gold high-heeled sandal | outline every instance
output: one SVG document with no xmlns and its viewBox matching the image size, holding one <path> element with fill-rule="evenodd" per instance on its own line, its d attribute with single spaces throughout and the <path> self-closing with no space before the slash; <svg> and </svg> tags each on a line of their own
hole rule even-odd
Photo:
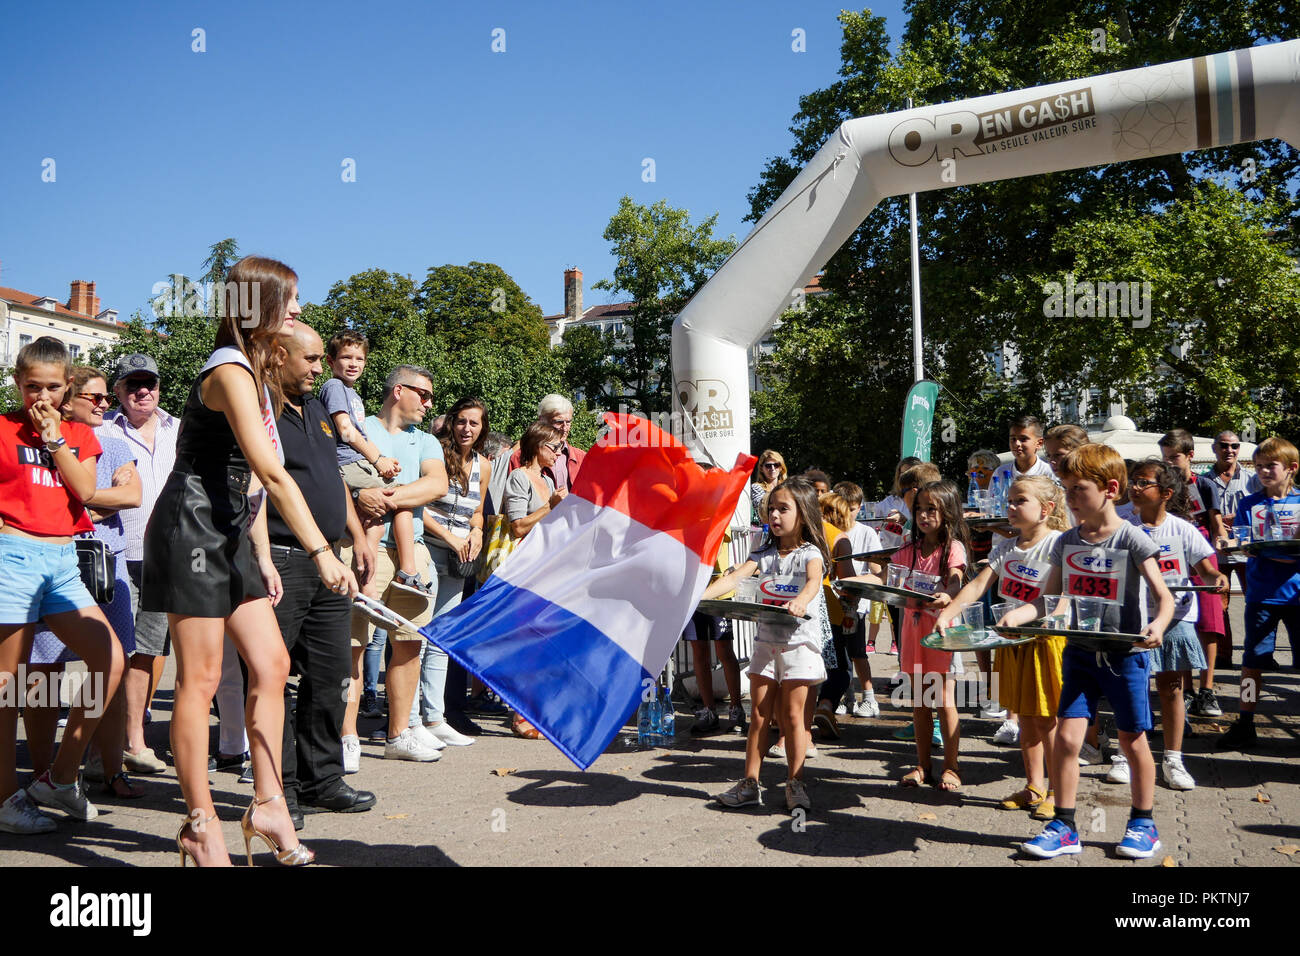
<svg viewBox="0 0 1300 956">
<path fill-rule="evenodd" d="M 241 821 L 241 825 L 249 866 L 253 866 L 252 857 L 251 842 L 254 837 L 260 838 L 275 855 L 276 861 L 285 866 L 300 866 L 312 863 L 315 858 L 315 854 L 301 843 L 291 849 L 282 850 L 273 837 L 252 825 L 256 807 L 284 799 L 282 793 L 262 800 L 255 799 L 249 806 Z"/>
<path fill-rule="evenodd" d="M 177 834 L 176 838 L 182 869 L 186 866 L 187 857 L 198 866 L 197 859 L 192 852 L 186 849 L 180 840 L 185 832 L 194 822 L 199 822 L 204 826 L 219 819 L 215 813 L 205 819 L 187 816 Z"/>
</svg>

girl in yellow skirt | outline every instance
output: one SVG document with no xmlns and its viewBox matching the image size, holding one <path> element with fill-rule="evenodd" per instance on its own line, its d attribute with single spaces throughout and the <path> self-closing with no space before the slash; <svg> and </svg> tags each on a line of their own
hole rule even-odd
<svg viewBox="0 0 1300 956">
<path fill-rule="evenodd" d="M 1032 602 L 1045 614 L 1043 587 L 1050 570 L 1050 555 L 1055 539 L 1068 526 L 1063 490 L 1051 480 L 1040 475 L 1015 479 L 1008 494 L 1007 517 L 1019 535 L 996 543 L 986 566 L 949 602 L 941 594 L 935 603 L 946 604 L 935 626 L 941 632 L 961 617 L 962 608 L 979 601 L 987 590 L 996 584 L 995 610 L 1003 603 L 998 619 L 1013 607 Z M 1053 740 L 1062 679 L 1062 656 L 1066 638 L 1045 637 L 1014 647 L 996 650 L 995 671 L 999 704 L 1020 716 L 1020 742 L 1027 780 L 1026 786 L 1000 803 L 1004 809 L 1029 809 L 1035 819 L 1050 820 L 1054 815 L 1054 805 L 1044 769 L 1051 765 Z"/>
</svg>

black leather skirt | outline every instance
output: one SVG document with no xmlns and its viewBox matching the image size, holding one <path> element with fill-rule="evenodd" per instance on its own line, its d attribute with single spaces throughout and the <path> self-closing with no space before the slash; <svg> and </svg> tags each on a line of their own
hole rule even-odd
<svg viewBox="0 0 1300 956">
<path fill-rule="evenodd" d="M 225 466 L 219 475 L 174 470 L 156 502 L 144 535 L 140 609 L 201 617 L 226 618 L 246 599 L 266 596 L 266 590 L 252 553 L 248 530 L 250 508 L 247 493 L 250 481 L 248 470 Z"/>
</svg>

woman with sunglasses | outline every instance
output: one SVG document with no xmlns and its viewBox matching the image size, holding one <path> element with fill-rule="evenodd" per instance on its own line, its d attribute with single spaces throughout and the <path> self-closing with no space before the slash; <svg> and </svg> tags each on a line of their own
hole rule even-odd
<svg viewBox="0 0 1300 956">
<path fill-rule="evenodd" d="M 787 467 L 783 457 L 778 451 L 768 449 L 761 454 L 756 468 L 755 479 L 750 488 L 752 504 L 756 515 L 765 515 L 766 511 L 762 506 L 765 498 L 775 487 L 787 478 Z"/>
<path fill-rule="evenodd" d="M 520 440 L 521 466 L 512 471 L 507 478 L 503 509 L 510 524 L 511 531 L 516 540 L 522 540 L 533 527 L 555 508 L 568 494 L 567 489 L 557 489 L 548 474 L 544 474 L 544 469 L 550 469 L 564 450 L 564 434 L 547 422 L 537 421 L 530 425 Z M 510 713 L 511 730 L 518 736 L 528 739 L 539 739 L 540 733 L 518 714 Z"/>
<path fill-rule="evenodd" d="M 104 542 L 115 558 L 116 579 L 112 603 L 99 605 L 123 649 L 124 658 L 129 658 L 135 647 L 133 615 L 124 555 L 127 541 L 119 511 L 139 507 L 142 495 L 141 479 L 135 469 L 133 452 L 125 440 L 101 433 L 98 437 L 103 452 L 96 461 L 96 492 L 83 503 L 94 524 L 94 537 Z M 44 686 L 50 692 L 28 702 L 24 709 L 24 722 L 35 775 L 39 776 L 48 769 L 54 755 L 59 699 L 54 692 L 60 685 L 66 662 L 78 658 L 46 627 L 36 630 L 29 662 L 28 675 L 42 673 Z M 127 800 L 144 795 L 132 785 L 122 767 L 125 736 L 125 687 L 122 683 L 110 701 L 99 701 L 105 714 L 92 738 L 86 762 L 86 778 L 104 780 L 103 794 Z M 111 401 L 104 375 L 89 366 L 73 366 L 70 371 L 72 386 L 59 410 L 63 420 L 98 428 Z"/>
</svg>

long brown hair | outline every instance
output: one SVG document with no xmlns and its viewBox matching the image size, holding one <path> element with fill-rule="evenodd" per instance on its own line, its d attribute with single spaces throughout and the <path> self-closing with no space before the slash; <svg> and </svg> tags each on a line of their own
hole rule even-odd
<svg viewBox="0 0 1300 956">
<path fill-rule="evenodd" d="M 926 483 L 920 487 L 913 503 L 911 567 L 915 567 L 923 537 L 915 515 L 919 511 L 920 497 L 923 493 L 939 508 L 943 522 L 938 532 L 940 559 L 940 579 L 946 579 L 948 568 L 948 556 L 951 543 L 955 541 L 961 544 L 965 552 L 967 564 L 963 580 L 969 576 L 971 547 L 969 529 L 964 517 L 960 491 L 957 485 L 949 480 L 940 480 Z"/>
<path fill-rule="evenodd" d="M 767 496 L 768 502 L 778 492 L 783 490 L 790 494 L 794 500 L 799 518 L 801 539 L 805 542 L 813 544 L 821 554 L 824 569 L 831 569 L 830 554 L 822 524 L 822 515 L 816 490 L 812 483 L 801 477 L 793 477 L 779 483 Z M 778 546 L 777 538 L 769 530 L 768 538 L 764 545 Z"/>
<path fill-rule="evenodd" d="M 471 449 L 473 453 L 482 454 L 490 431 L 488 411 L 484 403 L 480 399 L 466 397 L 456 402 L 445 415 L 443 425 L 436 435 L 442 445 L 444 461 L 450 484 L 460 484 L 463 494 L 469 494 L 469 473 L 455 440 L 454 428 L 457 417 L 468 408 L 481 410 L 482 428 L 478 437 Z"/>
<path fill-rule="evenodd" d="M 284 401 L 278 375 L 269 372 L 278 347 L 277 337 L 283 325 L 285 310 L 297 291 L 298 276 L 289 266 L 276 260 L 257 256 L 247 256 L 230 267 L 222 293 L 224 307 L 215 338 L 215 347 L 233 346 L 245 355 L 252 367 L 260 406 L 265 389 L 270 391 L 272 415 L 279 417 Z"/>
</svg>

